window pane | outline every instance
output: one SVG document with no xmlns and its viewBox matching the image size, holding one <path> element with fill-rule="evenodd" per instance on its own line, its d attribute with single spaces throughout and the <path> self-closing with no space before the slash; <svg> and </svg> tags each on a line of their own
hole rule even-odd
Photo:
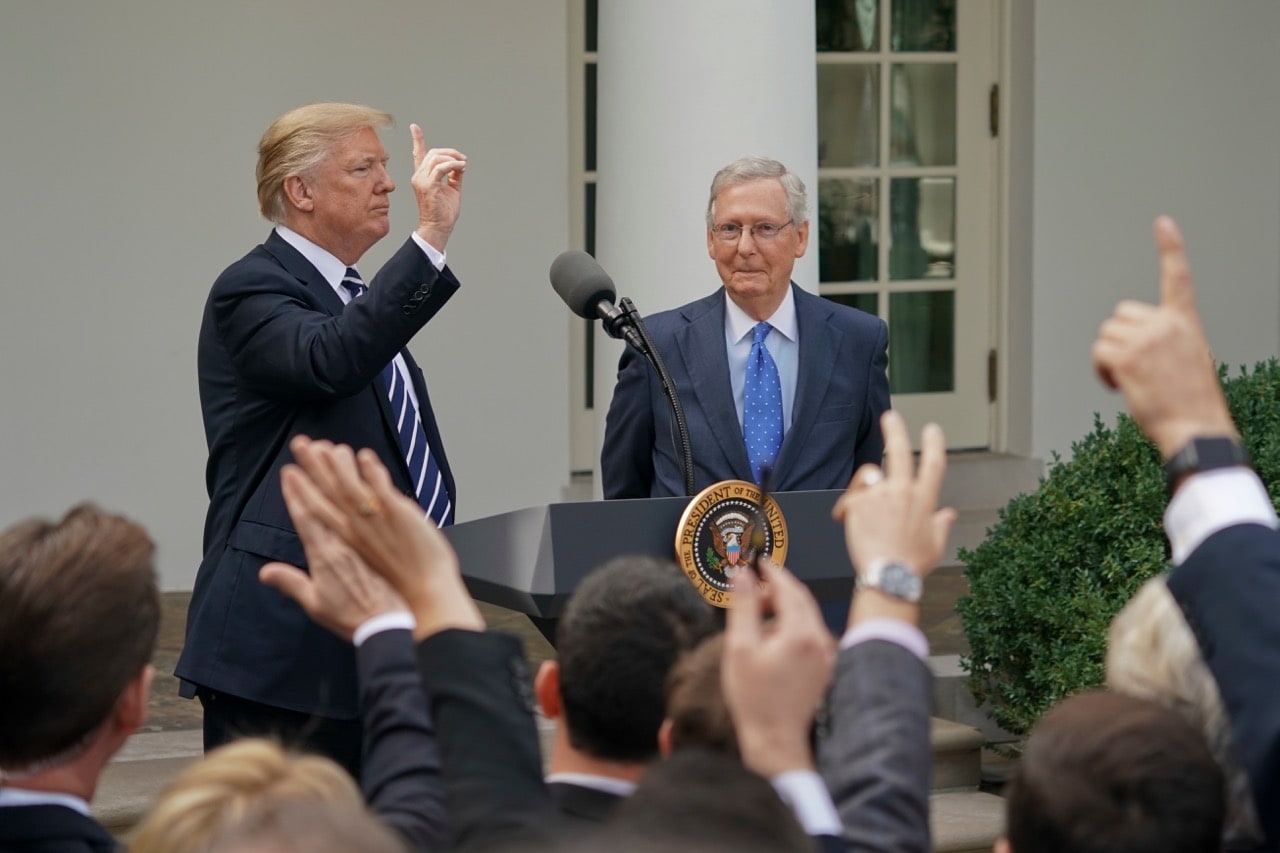
<svg viewBox="0 0 1280 853">
<path fill-rule="evenodd" d="M 588 171 L 596 171 L 597 113 L 597 67 L 595 63 L 590 63 L 585 66 L 584 97 L 584 131 L 585 135 L 584 146 L 584 168 Z"/>
<path fill-rule="evenodd" d="M 892 394 L 909 393 L 949 392 L 954 389 L 954 291 L 949 291 L 896 293 L 889 296 L 889 368 L 890 390 Z"/>
<path fill-rule="evenodd" d="M 878 276 L 878 195 L 876 179 L 823 179 L 819 181 L 818 229 L 820 281 L 876 281 Z"/>
<path fill-rule="evenodd" d="M 879 66 L 872 64 L 853 64 L 845 65 L 821 64 L 817 66 L 819 167 L 873 167 L 878 165 L 879 119 Z"/>
<path fill-rule="evenodd" d="M 895 64 L 892 68 L 891 137 L 890 160 L 893 166 L 948 166 L 956 164 L 956 65 L 952 63 L 937 64 Z"/>
<path fill-rule="evenodd" d="M 879 49 L 878 39 L 879 25 L 879 0 L 816 0 L 817 51 L 874 51 Z"/>
<path fill-rule="evenodd" d="M 891 50 L 906 52 L 954 52 L 956 48 L 955 29 L 955 0 L 893 0 L 891 19 Z"/>
<path fill-rule="evenodd" d="M 873 315 L 878 315 L 878 294 L 874 292 L 866 292 L 862 293 L 847 293 L 825 294 L 825 298 L 837 303 L 849 306 Z"/>
<path fill-rule="evenodd" d="M 895 178 L 891 180 L 889 270 L 891 280 L 908 280 L 930 278 L 954 278 L 955 248 L 954 208 L 955 204 L 955 179 L 950 177 L 928 177 L 924 178 Z"/>
</svg>

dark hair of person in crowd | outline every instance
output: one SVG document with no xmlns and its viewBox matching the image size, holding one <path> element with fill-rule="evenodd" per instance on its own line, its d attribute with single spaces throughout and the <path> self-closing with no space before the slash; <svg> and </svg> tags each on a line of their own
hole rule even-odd
<svg viewBox="0 0 1280 853">
<path fill-rule="evenodd" d="M 657 734 L 664 716 L 664 682 L 678 655 L 718 629 L 717 617 L 673 562 L 636 555 L 615 558 L 588 575 L 568 602 L 557 629 L 557 652 L 561 698 L 570 742 L 576 748 L 595 757 L 618 761 L 647 761 L 657 754 Z"/>
<path fill-rule="evenodd" d="M 739 755 L 736 733 L 721 690 L 721 661 L 724 649 L 724 635 L 719 633 L 703 640 L 699 645 L 681 655 L 669 673 L 666 683 L 666 731 L 664 739 L 671 752 L 693 747 L 699 747 L 735 757 Z"/>
<path fill-rule="evenodd" d="M 1007 838 L 1014 853 L 1215 853 L 1220 847 L 1225 805 L 1224 777 L 1201 732 L 1176 713 L 1148 700 L 1100 690 L 1071 697 L 1050 710 L 1034 727 L 1007 793 Z"/>
<path fill-rule="evenodd" d="M 160 604 L 153 558 L 154 545 L 141 525 L 84 503 L 70 510 L 62 520 L 25 519 L 0 533 L 0 698 L 0 769 L 17 774 L 74 757 L 110 715 L 125 688 L 150 663 L 158 633 Z"/>
</svg>

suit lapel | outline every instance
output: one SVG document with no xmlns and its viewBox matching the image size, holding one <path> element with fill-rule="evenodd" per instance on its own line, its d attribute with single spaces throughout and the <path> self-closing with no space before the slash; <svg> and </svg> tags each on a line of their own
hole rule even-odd
<svg viewBox="0 0 1280 853">
<path fill-rule="evenodd" d="M 716 294 L 687 306 L 683 313 L 687 324 L 677 332 L 676 341 L 685 364 L 687 377 L 700 377 L 700 381 L 687 383 L 692 387 L 678 389 L 683 395 L 692 392 L 735 477 L 751 481 L 750 467 L 733 396 L 725 342 L 724 313 L 725 292 L 722 287 Z"/>
<path fill-rule="evenodd" d="M 802 454 L 822 401 L 829 385 L 836 355 L 840 350 L 843 334 L 839 328 L 829 322 L 832 312 L 823 298 L 807 293 L 793 284 L 799 339 L 799 347 L 796 390 L 792 411 L 792 423 L 784 438 L 775 468 L 780 473 L 774 487 L 780 491 L 789 489 L 787 477 L 795 462 Z"/>
</svg>

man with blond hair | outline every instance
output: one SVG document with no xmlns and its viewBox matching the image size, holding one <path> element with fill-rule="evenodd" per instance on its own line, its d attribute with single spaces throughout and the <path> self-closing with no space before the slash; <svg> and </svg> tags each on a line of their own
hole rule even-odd
<svg viewBox="0 0 1280 853">
<path fill-rule="evenodd" d="M 144 720 L 154 671 L 150 663 L 159 626 L 160 605 L 153 562 L 154 545 L 139 524 L 84 504 L 56 522 L 30 518 L 0 533 L 0 851 L 113 851 L 116 845 L 109 833 L 92 819 L 88 808 L 104 766 Z"/>
<path fill-rule="evenodd" d="M 291 460 L 289 438 L 300 433 L 373 449 L 386 464 L 401 491 L 415 498 L 434 525 L 447 526 L 454 518 L 455 487 L 422 373 L 405 346 L 460 287 L 445 261 L 445 248 L 459 214 L 466 157 L 454 148 L 426 148 L 421 128 L 413 124 L 413 187 L 418 209 L 416 229 L 367 285 L 357 265 L 367 250 L 389 233 L 389 194 L 396 189 L 377 130 L 391 123 L 388 113 L 360 105 L 324 103 L 298 107 L 272 122 L 259 143 L 257 175 L 259 211 L 276 225 L 266 240 L 220 274 L 206 303 L 198 344 L 199 388 L 209 457 L 205 474 L 210 503 L 205 526 L 203 556 L 191 599 L 185 647 L 177 668 L 184 695 L 201 698 L 206 750 L 241 735 L 268 734 L 326 753 L 357 774 L 362 754 L 353 647 L 315 624 L 293 602 L 257 581 L 259 567 L 275 559 L 304 566 L 303 550 L 282 499 L 279 470 Z M 364 643 L 370 631 L 360 631 L 354 641 Z"/>
</svg>

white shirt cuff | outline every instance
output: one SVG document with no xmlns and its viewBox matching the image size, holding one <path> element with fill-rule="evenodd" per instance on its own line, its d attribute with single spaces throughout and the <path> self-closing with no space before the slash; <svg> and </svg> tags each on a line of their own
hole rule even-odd
<svg viewBox="0 0 1280 853">
<path fill-rule="evenodd" d="M 929 655 L 928 642 L 924 634 L 917 626 L 895 619 L 881 618 L 861 622 L 847 630 L 840 640 L 840 648 L 845 649 L 870 640 L 881 640 L 891 642 L 902 646 L 922 660 L 927 660 Z"/>
<path fill-rule="evenodd" d="M 1171 553 L 1174 564 L 1180 564 L 1211 535 L 1223 529 L 1240 524 L 1252 523 L 1277 528 L 1277 516 L 1265 488 L 1256 473 L 1244 467 L 1208 470 L 1188 476 L 1181 484 L 1169 504 L 1164 515 L 1164 525 L 1171 544 Z"/>
<path fill-rule="evenodd" d="M 843 827 L 828 789 L 820 776 L 812 770 L 793 770 L 784 772 L 772 778 L 770 782 L 781 799 L 786 803 L 808 835 L 843 835 Z"/>
<path fill-rule="evenodd" d="M 400 629 L 412 631 L 416 626 L 416 621 L 410 611 L 392 611 L 372 617 L 361 624 L 353 634 L 353 645 L 358 648 L 367 640 L 374 635 L 388 631 Z"/>
<path fill-rule="evenodd" d="M 415 232 L 410 233 L 412 238 L 424 252 L 427 256 L 429 260 L 438 271 L 444 268 L 446 261 L 446 257 L 445 253 L 437 249 Z"/>
</svg>

